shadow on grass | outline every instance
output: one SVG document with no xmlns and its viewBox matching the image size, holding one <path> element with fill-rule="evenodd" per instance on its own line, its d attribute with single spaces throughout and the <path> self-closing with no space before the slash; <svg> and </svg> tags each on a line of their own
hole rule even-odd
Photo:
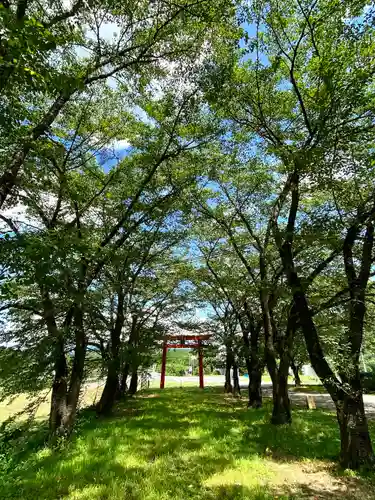
<svg viewBox="0 0 375 500">
<path fill-rule="evenodd" d="M 347 482 L 344 488 L 338 488 L 330 490 L 323 490 L 313 485 L 308 485 L 304 484 L 293 487 L 286 485 L 279 486 L 278 488 L 266 486 L 261 486 L 247 487 L 240 485 L 223 485 L 213 488 L 204 495 L 201 499 L 208 500 L 271 500 L 276 498 L 279 500 L 298 500 L 302 499 L 325 500 L 353 500 L 359 498 L 363 500 L 369 500 L 375 498 L 374 494 L 368 488 L 367 493 L 361 489 L 358 489 L 358 481 L 351 484 Z"/>
<path fill-rule="evenodd" d="M 63 445 L 60 450 L 52 450 L 44 446 L 41 439 L 42 427 L 37 431 L 33 439 L 18 438 L 3 444 L 3 458 L 0 473 L 0 499 L 47 499 L 59 498 L 148 500 L 171 499 L 204 499 L 237 498 L 262 499 L 275 498 L 275 492 L 267 487 L 261 487 L 255 478 L 255 485 L 206 485 L 208 478 L 217 477 L 244 461 L 245 475 L 252 475 L 253 465 L 258 468 L 258 476 L 267 476 L 267 458 L 278 461 L 319 458 L 327 461 L 336 457 L 339 449 L 339 436 L 334 415 L 322 411 L 294 410 L 292 426 L 275 427 L 269 424 L 270 405 L 260 410 L 247 410 L 245 402 L 223 395 L 219 389 L 176 389 L 161 391 L 147 391 L 119 405 L 112 417 L 98 420 L 93 412 L 85 412 L 81 415 L 77 429 L 70 442 Z M 288 491 L 278 494 L 279 498 L 305 498 Z"/>
</svg>

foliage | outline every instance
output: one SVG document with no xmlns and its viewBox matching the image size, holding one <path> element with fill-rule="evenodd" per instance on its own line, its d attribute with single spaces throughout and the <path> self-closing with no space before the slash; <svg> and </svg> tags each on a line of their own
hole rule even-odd
<svg viewBox="0 0 375 500">
<path fill-rule="evenodd" d="M 169 349 L 167 356 L 166 375 L 181 376 L 187 374 L 189 365 L 189 361 L 191 354 L 189 351 L 181 350 L 182 349 L 173 350 Z M 156 367 L 158 372 L 162 371 L 161 370 L 161 358 L 159 355 Z"/>
<path fill-rule="evenodd" d="M 0 395 L 3 399 L 25 392 L 36 396 L 42 388 L 52 387 L 50 432 L 65 436 L 73 431 L 80 393 L 86 378 L 107 377 L 98 412 L 108 414 L 131 376 L 130 392 L 135 393 L 138 369 L 150 367 L 159 354 L 163 337 L 190 322 L 192 330 L 213 333 L 207 364 L 226 367 L 226 390 L 233 390 L 229 373 L 246 369 L 250 376 L 249 405 L 262 406 L 261 379 L 265 364 L 273 384 L 273 423 L 292 422 L 287 386 L 289 366 L 297 367 L 309 360 L 336 405 L 342 447 L 341 463 L 353 468 L 373 463 L 373 452 L 362 403 L 361 368 L 375 351 L 372 332 L 375 218 L 374 187 L 374 7 L 363 1 L 288 0 L 281 5 L 274 0 L 246 1 L 115 2 L 99 1 L 46 2 L 0 1 L 0 318 L 3 328 L 0 340 Z M 181 373 L 183 364 L 171 364 L 169 370 Z"/>
</svg>

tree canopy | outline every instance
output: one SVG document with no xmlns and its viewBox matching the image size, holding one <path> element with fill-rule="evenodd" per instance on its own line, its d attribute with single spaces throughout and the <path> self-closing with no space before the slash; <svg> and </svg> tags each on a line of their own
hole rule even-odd
<svg viewBox="0 0 375 500">
<path fill-rule="evenodd" d="M 249 373 L 249 407 L 262 406 L 261 378 L 266 368 L 272 380 L 272 423 L 278 425 L 292 422 L 287 378 L 291 368 L 298 383 L 301 366 L 309 362 L 335 403 L 341 436 L 341 464 L 354 469 L 375 461 L 363 403 L 362 367 L 364 356 L 371 362 L 373 350 L 375 173 L 374 138 L 375 116 L 375 10 L 366 1 L 306 0 L 209 1 L 203 0 L 106 2 L 75 0 L 70 2 L 0 1 L 0 319 L 2 326 L 0 357 L 0 395 L 4 399 L 25 391 L 37 397 L 44 388 L 51 389 L 50 436 L 68 436 L 74 426 L 81 391 L 91 372 L 100 372 L 106 383 L 96 411 L 101 414 L 110 412 L 117 399 L 137 391 L 139 372 L 157 361 L 164 336 L 184 324 L 186 329 L 212 332 L 213 353 L 226 370 L 225 390 L 239 392 L 238 369 Z"/>
</svg>

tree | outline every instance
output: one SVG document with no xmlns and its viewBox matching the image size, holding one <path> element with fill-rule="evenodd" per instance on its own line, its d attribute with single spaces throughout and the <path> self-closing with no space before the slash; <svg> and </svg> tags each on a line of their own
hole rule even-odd
<svg viewBox="0 0 375 500">
<path fill-rule="evenodd" d="M 134 238 L 131 247 L 127 248 L 125 256 L 124 251 L 109 263 L 102 279 L 102 284 L 98 296 L 98 301 L 92 312 L 95 326 L 94 345 L 99 341 L 99 347 L 107 367 L 107 377 L 103 392 L 97 408 L 99 413 L 109 413 L 112 409 L 115 399 L 125 395 L 127 378 L 130 372 L 135 376 L 139 366 L 147 367 L 152 358 L 152 352 L 164 331 L 161 322 L 166 313 L 172 314 L 172 306 L 180 307 L 173 294 L 179 283 L 175 270 L 177 264 L 173 259 L 171 253 L 181 237 L 176 228 L 170 231 L 164 226 L 165 220 L 161 219 L 153 226 L 147 228 Z M 137 387 L 134 381 L 132 390 L 136 391 Z"/>
<path fill-rule="evenodd" d="M 5 124 L 8 133 L 7 118 L 13 111 L 12 103 L 21 96 L 27 105 L 16 106 L 17 116 L 12 116 L 10 134 L 5 142 L 6 149 L 0 181 L 0 209 L 17 184 L 23 166 L 39 140 L 50 136 L 49 130 L 66 105 L 74 98 L 87 91 L 98 82 L 106 82 L 118 77 L 123 92 L 130 94 L 129 88 L 145 87 L 154 78 L 166 73 L 165 62 L 171 63 L 176 62 L 186 71 L 197 66 L 194 62 L 202 53 L 202 48 L 209 42 L 215 43 L 215 33 L 223 13 L 233 16 L 233 5 L 225 6 L 225 2 L 218 1 L 214 9 L 205 2 L 184 2 L 176 4 L 159 1 L 151 3 L 144 1 L 121 5 L 110 0 L 106 2 L 88 2 L 77 0 L 69 10 L 65 10 L 58 4 L 52 8 L 48 2 L 19 2 L 15 8 L 10 2 L 2 2 L 0 11 L 5 30 L 1 48 L 0 88 L 4 93 L 5 109 L 1 124 Z M 118 34 L 110 40 L 105 38 L 106 25 Z M 13 83 L 17 85 L 18 93 L 14 93 Z M 231 35 L 230 28 L 227 35 L 230 41 Z"/>
<path fill-rule="evenodd" d="M 373 72 L 368 59 L 373 29 L 369 18 L 364 18 L 359 28 L 354 21 L 365 5 L 355 3 L 337 8 L 330 2 L 289 2 L 282 12 L 273 1 L 258 3 L 249 9 L 249 19 L 255 23 L 256 35 L 247 45 L 247 50 L 253 53 L 253 60 L 239 62 L 229 83 L 231 99 L 225 91 L 221 93 L 223 114 L 232 120 L 235 128 L 248 137 L 251 145 L 268 156 L 281 183 L 280 194 L 273 202 L 271 229 L 293 298 L 293 308 L 304 336 L 311 363 L 335 402 L 341 435 L 341 461 L 344 466 L 358 468 L 362 463 L 373 463 L 373 454 L 364 411 L 358 365 L 361 346 L 365 308 L 364 298 L 370 272 L 372 247 L 373 194 L 362 174 L 371 172 L 372 154 L 368 146 L 369 133 L 373 128 L 373 113 L 368 104 L 373 99 L 371 83 Z M 308 287 L 341 253 L 350 296 L 346 340 L 341 349 L 339 377 L 332 369 L 325 357 L 308 298 Z M 301 225 L 309 221 L 304 214 L 304 204 L 313 196 L 318 196 L 319 191 L 326 191 L 323 205 L 331 224 L 324 227 L 323 234 L 331 234 L 325 245 L 325 254 L 311 271 L 298 266 Z M 359 198 L 345 207 L 336 204 L 337 189 L 331 189 L 329 197 L 325 188 L 357 184 L 361 186 Z M 354 262 L 353 251 L 359 257 L 358 270 Z M 361 234 L 366 238 L 363 244 L 358 241 Z M 349 364 L 350 375 L 345 371 Z"/>
<path fill-rule="evenodd" d="M 259 338 L 260 326 L 256 319 L 260 310 L 263 325 L 265 346 L 265 361 L 273 383 L 273 410 L 272 423 L 279 424 L 290 422 L 291 418 L 287 384 L 290 361 L 289 349 L 294 333 L 294 315 L 291 310 L 280 310 L 290 316 L 290 321 L 278 322 L 275 317 L 277 304 L 284 288 L 278 284 L 282 275 L 282 267 L 274 263 L 278 256 L 271 240 L 271 208 L 269 202 L 269 193 L 276 185 L 266 165 L 259 164 L 256 159 L 249 158 L 241 144 L 234 143 L 227 145 L 226 155 L 219 156 L 220 171 L 211 173 L 216 188 L 203 194 L 197 201 L 199 210 L 217 226 L 231 246 L 239 265 L 245 269 L 250 284 L 237 307 L 241 326 L 245 334 L 245 344 L 250 329 L 254 340 L 251 356 L 254 363 L 250 371 L 253 375 L 254 386 L 250 378 L 253 395 L 250 401 L 251 406 L 259 406 L 262 365 L 259 354 Z M 251 288 L 256 298 L 245 296 Z M 258 304 L 251 310 L 249 302 Z M 283 329 L 278 328 L 279 322 Z M 279 365 L 276 358 L 280 359 Z"/>
<path fill-rule="evenodd" d="M 21 196 L 30 214 L 38 218 L 37 227 L 32 231 L 19 230 L 12 219 L 4 217 L 13 234 L 2 241 L 7 268 L 4 284 L 6 302 L 4 308 L 14 310 L 27 307 L 17 289 L 14 273 L 19 274 L 19 286 L 26 280 L 31 286 L 26 302 L 39 303 L 36 309 L 42 318 L 51 347 L 54 375 L 52 394 L 50 425 L 52 433 L 69 433 L 73 425 L 83 379 L 87 339 L 85 327 L 88 305 L 98 280 L 106 265 L 141 226 L 150 223 L 165 213 L 184 188 L 195 179 L 194 169 L 185 169 L 187 164 L 195 165 L 194 159 L 207 137 L 207 129 L 198 118 L 193 128 L 186 128 L 187 118 L 196 110 L 199 115 L 199 103 L 191 104 L 190 94 L 174 100 L 167 96 L 148 108 L 149 114 L 154 113 L 154 122 L 148 124 L 138 120 L 130 122 L 135 134 L 133 145 L 138 150 L 123 159 L 118 169 L 105 174 L 92 155 L 88 175 L 82 175 L 81 147 L 78 148 L 78 158 L 71 154 L 71 147 L 57 142 L 55 148 L 60 152 L 59 156 L 48 155 L 44 161 L 51 161 L 55 168 L 57 180 L 51 185 L 43 176 L 33 179 L 26 196 Z M 74 352 L 72 366 L 68 366 L 66 358 L 67 349 Z M 107 189 L 115 177 L 118 184 Z M 11 295 L 6 289 L 13 282 Z M 15 258 L 7 252 L 17 250 Z"/>
</svg>

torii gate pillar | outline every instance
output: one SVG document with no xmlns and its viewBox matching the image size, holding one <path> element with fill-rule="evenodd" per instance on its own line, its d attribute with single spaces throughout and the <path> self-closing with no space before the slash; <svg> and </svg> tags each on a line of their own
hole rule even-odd
<svg viewBox="0 0 375 500">
<path fill-rule="evenodd" d="M 202 390 L 204 387 L 204 380 L 203 361 L 203 352 L 201 344 L 201 340 L 198 341 L 199 346 L 198 350 L 199 358 L 199 385 Z"/>
<path fill-rule="evenodd" d="M 167 354 L 167 350 L 168 350 L 166 342 L 163 343 L 162 362 L 161 372 L 160 387 L 162 389 L 164 389 L 165 382 L 166 364 Z"/>
</svg>

